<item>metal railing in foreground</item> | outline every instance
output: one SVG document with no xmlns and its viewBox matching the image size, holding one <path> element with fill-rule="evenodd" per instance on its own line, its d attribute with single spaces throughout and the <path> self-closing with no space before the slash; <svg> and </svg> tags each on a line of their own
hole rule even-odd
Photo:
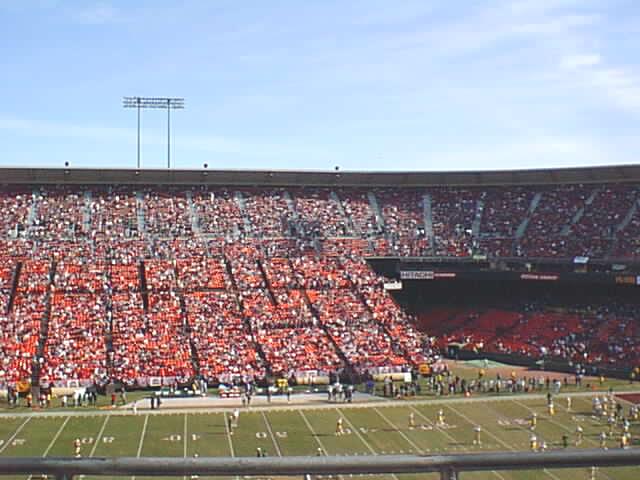
<svg viewBox="0 0 640 480">
<path fill-rule="evenodd" d="M 252 457 L 229 458 L 225 457 L 178 458 L 162 457 L 132 458 L 0 458 L 0 475 L 30 474 L 52 476 L 59 480 L 69 480 L 76 475 L 143 476 L 187 476 L 196 475 L 219 476 L 308 476 L 312 475 L 418 473 L 439 472 L 442 480 L 458 480 L 460 472 L 506 470 L 640 466 L 640 449 L 616 449 L 607 451 L 594 449 L 589 450 L 558 450 L 541 453 L 535 452 L 492 452 L 469 454 L 419 456 L 415 455 L 287 457 L 256 458 Z"/>
</svg>

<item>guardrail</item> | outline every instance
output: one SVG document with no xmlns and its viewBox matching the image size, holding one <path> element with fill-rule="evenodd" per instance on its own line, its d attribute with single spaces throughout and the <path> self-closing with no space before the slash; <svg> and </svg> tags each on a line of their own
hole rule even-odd
<svg viewBox="0 0 640 480">
<path fill-rule="evenodd" d="M 413 455 L 363 456 L 357 457 L 339 456 L 254 458 L 250 457 L 230 458 L 226 457 L 192 458 L 151 457 L 143 458 L 0 458 L 0 475 L 13 475 L 17 474 L 54 476 L 58 480 L 69 480 L 78 475 L 107 476 L 187 476 L 196 475 L 219 476 L 303 476 L 308 479 L 311 475 L 420 473 L 439 472 L 442 480 L 458 480 L 460 472 L 554 468 L 608 467 L 640 465 L 640 449 L 586 450 L 558 450 L 546 452 L 490 452 L 470 454 L 417 456 Z"/>
</svg>

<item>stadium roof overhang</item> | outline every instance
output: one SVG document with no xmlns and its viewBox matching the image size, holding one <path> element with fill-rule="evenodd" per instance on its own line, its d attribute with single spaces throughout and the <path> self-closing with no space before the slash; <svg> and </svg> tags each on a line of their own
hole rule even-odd
<svg viewBox="0 0 640 480">
<path fill-rule="evenodd" d="M 640 165 L 622 165 L 618 166 L 523 170 L 469 171 L 431 172 L 424 171 L 404 172 L 331 171 L 293 170 L 230 170 L 104 169 L 74 168 L 0 168 L 0 184 L 122 184 L 165 185 L 196 184 L 260 186 L 389 186 L 418 187 L 442 185 L 462 185 L 466 186 L 552 184 L 565 183 L 640 182 Z"/>
</svg>

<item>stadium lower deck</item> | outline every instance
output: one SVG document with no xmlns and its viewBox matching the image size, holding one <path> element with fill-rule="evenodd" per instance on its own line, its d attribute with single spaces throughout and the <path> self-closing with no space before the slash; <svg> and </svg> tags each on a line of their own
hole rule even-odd
<svg viewBox="0 0 640 480">
<path fill-rule="evenodd" d="M 599 432 L 608 430 L 607 423 L 592 414 L 592 393 L 573 394 L 569 411 L 564 394 L 554 397 L 556 408 L 554 416 L 548 415 L 546 396 L 536 395 L 403 401 L 384 401 L 374 404 L 326 404 L 298 406 L 259 407 L 241 410 L 236 428 L 229 428 L 231 409 L 214 411 L 170 410 L 140 411 L 135 415 L 127 411 L 76 411 L 0 415 L 0 456 L 71 456 L 75 455 L 74 440 L 80 439 L 82 457 L 147 456 L 201 457 L 208 456 L 255 457 L 259 448 L 268 456 L 426 454 L 498 451 L 529 451 L 532 433 L 540 444 L 545 442 L 549 450 L 564 449 L 562 435 L 568 435 L 569 448 L 600 448 Z M 481 479 L 571 479 L 590 478 L 591 471 L 581 469 L 559 470 L 537 471 L 464 473 L 462 478 Z M 639 468 L 602 468 L 595 473 L 598 479 L 635 479 Z M 616 426 L 614 433 L 606 441 L 606 448 L 619 448 L 620 427 Z M 632 439 L 640 438 L 640 421 L 631 424 Z M 576 446 L 576 426 L 584 429 L 584 439 Z M 534 431 L 529 430 L 530 419 L 534 411 L 539 419 Z M 343 418 L 343 434 L 336 435 L 337 418 Z M 474 444 L 476 426 L 481 426 L 480 445 Z M 418 478 L 414 475 L 384 476 L 384 478 Z M 618 396 L 626 412 L 631 404 Z M 427 474 L 419 478 L 438 478 Z M 410 425 L 410 414 L 415 425 Z M 443 418 L 438 422 L 441 409 Z"/>
</svg>

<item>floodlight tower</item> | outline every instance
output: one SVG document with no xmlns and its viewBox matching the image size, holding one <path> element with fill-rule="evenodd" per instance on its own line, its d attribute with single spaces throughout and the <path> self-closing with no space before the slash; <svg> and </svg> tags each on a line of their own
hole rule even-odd
<svg viewBox="0 0 640 480">
<path fill-rule="evenodd" d="M 156 109 L 167 109 L 167 168 L 171 169 L 170 156 L 170 113 L 172 109 L 184 109 L 184 98 L 154 97 L 123 97 L 123 108 L 137 108 L 137 167 L 139 170 L 141 166 L 140 153 L 140 123 L 141 109 L 147 108 Z"/>
</svg>

